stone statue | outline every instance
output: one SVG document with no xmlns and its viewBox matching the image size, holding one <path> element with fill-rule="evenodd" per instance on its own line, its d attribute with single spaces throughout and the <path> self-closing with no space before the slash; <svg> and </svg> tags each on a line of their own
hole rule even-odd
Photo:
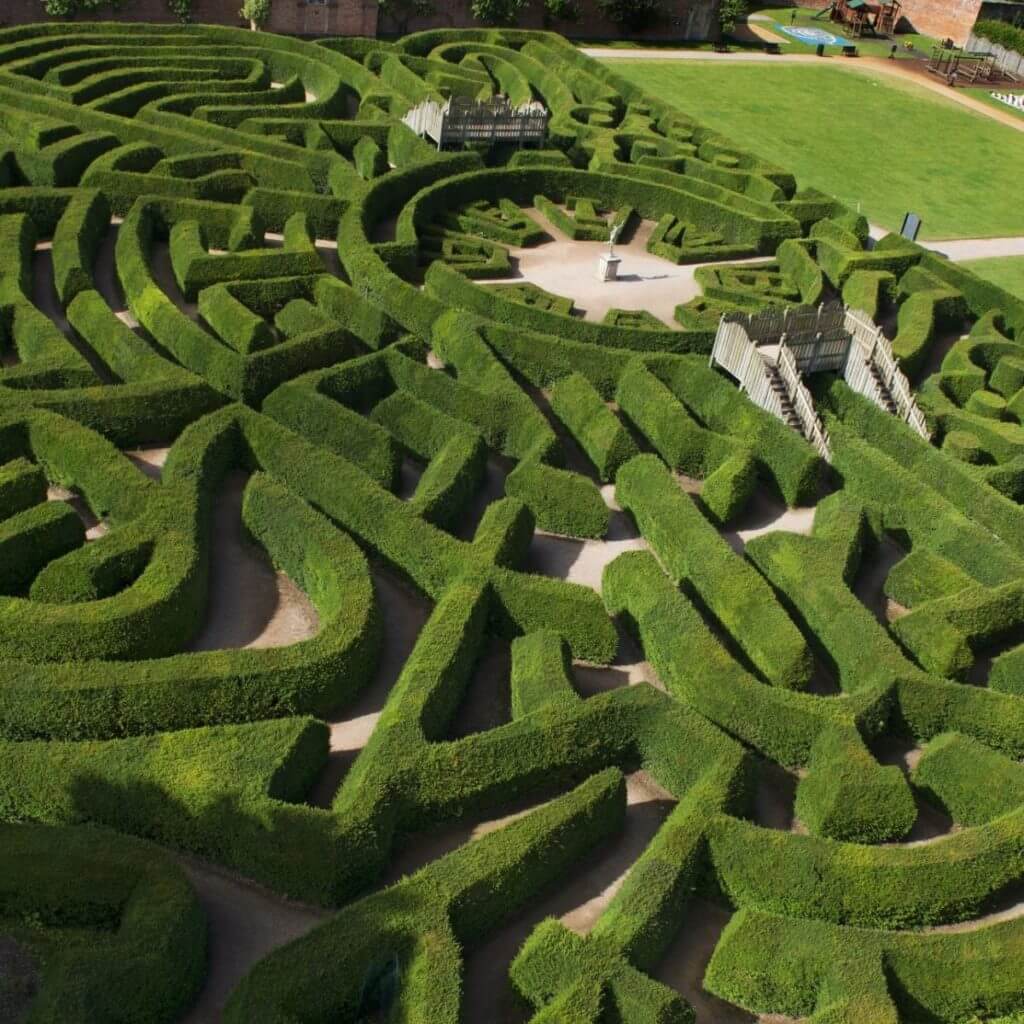
<svg viewBox="0 0 1024 1024">
<path fill-rule="evenodd" d="M 614 246 L 621 232 L 623 225 L 622 221 L 620 223 L 612 225 L 610 229 L 608 242 L 609 246 L 609 256 L 614 258 Z"/>
</svg>

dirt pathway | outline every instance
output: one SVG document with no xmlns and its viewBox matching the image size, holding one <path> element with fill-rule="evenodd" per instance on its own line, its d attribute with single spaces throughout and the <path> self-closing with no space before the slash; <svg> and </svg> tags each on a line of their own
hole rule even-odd
<svg viewBox="0 0 1024 1024">
<path fill-rule="evenodd" d="M 384 707 L 391 689 L 401 672 L 431 611 L 430 602 L 392 572 L 375 563 L 372 570 L 379 610 L 383 625 L 383 645 L 374 678 L 367 689 L 355 703 L 336 716 L 325 718 L 330 727 L 329 752 L 327 765 L 308 795 L 308 801 L 312 806 L 329 807 L 351 765 L 368 741 Z"/>
<path fill-rule="evenodd" d="M 47 501 L 56 502 L 64 502 L 72 508 L 82 522 L 85 532 L 85 541 L 93 541 L 106 534 L 109 528 L 107 523 L 98 519 L 92 511 L 83 495 L 64 487 L 51 484 L 47 490 Z"/>
<path fill-rule="evenodd" d="M 696 896 L 687 904 L 678 933 L 652 977 L 685 996 L 695 1010 L 697 1024 L 751 1024 L 757 1020 L 754 1015 L 706 992 L 703 987 L 703 976 L 720 937 L 732 913 L 728 909 Z"/>
<path fill-rule="evenodd" d="M 163 468 L 170 450 L 170 447 L 150 447 L 124 451 L 125 456 L 145 475 L 157 482 L 161 481 Z"/>
<path fill-rule="evenodd" d="M 194 888 L 208 919 L 208 966 L 206 980 L 196 1003 L 179 1024 L 218 1024 L 230 994 L 251 968 L 277 948 L 300 938 L 331 916 L 330 911 L 289 901 L 254 883 L 192 856 L 177 854 L 177 858 Z"/>
<path fill-rule="evenodd" d="M 211 546 L 210 585 L 206 621 L 188 649 L 195 651 L 229 648 L 265 648 L 289 645 L 314 636 L 319 626 L 317 613 L 307 596 L 283 573 L 276 572 L 265 552 L 251 543 L 246 534 L 241 518 L 243 493 L 248 477 L 242 472 L 234 472 L 228 475 L 215 501 Z"/>
<path fill-rule="evenodd" d="M 907 554 L 891 537 L 885 536 L 875 549 L 863 559 L 852 588 L 854 594 L 883 627 L 887 627 L 888 623 L 906 613 L 906 609 L 890 599 L 884 592 L 885 583 L 891 571 Z"/>
<path fill-rule="evenodd" d="M 489 281 L 485 285 L 533 283 L 548 292 L 573 299 L 576 311 L 585 321 L 600 322 L 611 309 L 647 311 L 673 330 L 683 329 L 674 317 L 676 306 L 699 296 L 703 291 L 694 276 L 699 265 L 715 266 L 723 262 L 732 265 L 764 261 L 764 257 L 747 260 L 720 261 L 716 263 L 677 265 L 645 250 L 656 223 L 643 220 L 627 243 L 616 244 L 616 254 L 622 259 L 618 279 L 612 283 L 597 279 L 598 260 L 607 250 L 607 241 L 572 241 L 532 207 L 524 211 L 551 235 L 552 241 L 528 248 L 510 248 L 517 274 L 511 277 Z"/>
<path fill-rule="evenodd" d="M 621 831 L 601 844 L 572 868 L 571 872 L 488 938 L 467 953 L 465 961 L 461 1020 L 467 1024 L 518 1024 L 529 1019 L 530 1012 L 513 993 L 508 977 L 508 968 L 522 944 L 539 922 L 550 916 L 559 917 L 571 930 L 586 934 L 618 890 L 631 867 L 646 848 L 675 805 L 673 799 L 642 771 L 627 777 L 627 804 L 625 824 Z"/>
<path fill-rule="evenodd" d="M 762 488 L 758 488 L 739 517 L 725 529 L 719 531 L 720 535 L 741 556 L 747 543 L 758 536 L 777 531 L 809 535 L 812 531 L 815 513 L 815 507 L 788 508 L 778 499 L 768 493 Z"/>
<path fill-rule="evenodd" d="M 1008 257 L 1024 257 L 1024 236 L 1008 236 L 1003 237 L 975 239 L 933 240 L 927 246 L 944 254 L 954 261 L 961 261 Z"/>
<path fill-rule="evenodd" d="M 56 290 L 54 275 L 51 242 L 40 242 L 36 246 L 32 261 L 32 302 L 36 309 L 48 317 L 61 332 L 69 345 L 86 361 L 100 382 L 107 384 L 114 382 L 114 378 L 109 369 L 89 346 L 78 335 L 68 321 Z"/>
</svg>

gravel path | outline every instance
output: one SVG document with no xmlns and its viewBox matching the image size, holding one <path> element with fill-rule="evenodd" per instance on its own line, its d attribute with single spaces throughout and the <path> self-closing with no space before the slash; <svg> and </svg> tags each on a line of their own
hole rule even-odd
<svg viewBox="0 0 1024 1024">
<path fill-rule="evenodd" d="M 954 261 L 960 261 L 1017 256 L 1024 256 L 1024 235 L 981 239 L 963 239 L 931 242 L 930 247 L 944 254 Z"/>
<path fill-rule="evenodd" d="M 607 241 L 572 241 L 534 208 L 524 211 L 545 230 L 552 240 L 534 247 L 509 249 L 516 269 L 514 276 L 487 282 L 483 285 L 532 283 L 548 292 L 573 299 L 576 312 L 588 321 L 600 322 L 611 309 L 647 311 L 672 329 L 681 330 L 681 325 L 674 318 L 675 307 L 701 295 L 702 291 L 694 276 L 697 266 L 717 263 L 678 265 L 646 251 L 647 242 L 656 225 L 654 221 L 642 221 L 627 242 L 616 244 L 616 254 L 622 258 L 618 279 L 613 282 L 599 281 L 597 277 L 598 260 L 607 250 Z M 766 256 L 752 259 L 717 261 L 731 265 L 765 261 Z"/>
<path fill-rule="evenodd" d="M 514 1024 L 528 1020 L 530 1015 L 514 997 L 508 977 L 508 968 L 522 944 L 540 921 L 553 916 L 577 933 L 586 934 L 614 896 L 634 863 L 647 847 L 674 806 L 674 800 L 643 771 L 627 776 L 627 807 L 623 829 L 603 842 L 575 865 L 567 875 L 484 941 L 466 952 L 461 1020 L 467 1023 Z"/>
</svg>

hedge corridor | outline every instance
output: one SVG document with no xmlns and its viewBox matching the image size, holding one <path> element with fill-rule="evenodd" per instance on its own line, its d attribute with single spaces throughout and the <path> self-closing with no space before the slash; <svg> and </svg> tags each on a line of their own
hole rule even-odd
<svg viewBox="0 0 1024 1024">
<path fill-rule="evenodd" d="M 295 39 L 226 28 L 55 22 L 0 31 L 0 1017 L 53 1024 L 189 1021 L 193 1006 L 233 1024 L 530 1020 L 538 1024 L 666 1024 L 785 1015 L 821 1024 L 1016 1021 L 1024 1007 L 1024 553 L 1024 302 L 918 245 L 891 236 L 870 247 L 865 218 L 623 79 L 552 33 L 496 29 L 420 32 L 397 40 Z M 707 361 L 720 315 L 837 299 L 883 322 L 932 426 L 932 444 L 831 377 L 814 382 L 835 455 L 827 465 L 797 433 L 753 404 Z M 570 297 L 515 278 L 519 252 L 552 242 L 545 226 L 597 253 L 613 226 L 671 265 L 692 265 L 701 296 L 677 304 L 671 324 L 642 309 L 587 318 Z M 204 643 L 221 565 L 223 494 L 237 487 L 241 543 L 306 600 L 312 627 L 290 643 Z M 541 99 L 552 115 L 543 149 L 485 146 L 441 153 L 401 121 L 423 99 Z M 219 995 L 222 943 L 213 878 L 267 913 L 308 913 L 304 934 L 273 937 Z M 552 896 L 590 878 L 596 910 L 584 919 Z M 631 850 L 612 877 L 600 858 Z"/>
</svg>

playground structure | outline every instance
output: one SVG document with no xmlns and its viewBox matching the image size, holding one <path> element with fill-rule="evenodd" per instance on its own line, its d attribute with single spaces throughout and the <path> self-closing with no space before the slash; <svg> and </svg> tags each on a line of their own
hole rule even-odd
<svg viewBox="0 0 1024 1024">
<path fill-rule="evenodd" d="M 1002 66 L 994 54 L 966 51 L 954 47 L 936 46 L 932 51 L 927 64 L 928 71 L 941 77 L 953 88 L 958 84 L 972 85 L 981 82 L 1020 82 L 1022 77 Z"/>
<path fill-rule="evenodd" d="M 857 39 L 865 34 L 877 37 L 888 37 L 894 34 L 902 14 L 902 4 L 897 0 L 890 2 L 876 2 L 876 0 L 836 0 L 822 12 L 822 17 L 827 14 L 831 21 L 841 24 L 845 32 Z"/>
</svg>

